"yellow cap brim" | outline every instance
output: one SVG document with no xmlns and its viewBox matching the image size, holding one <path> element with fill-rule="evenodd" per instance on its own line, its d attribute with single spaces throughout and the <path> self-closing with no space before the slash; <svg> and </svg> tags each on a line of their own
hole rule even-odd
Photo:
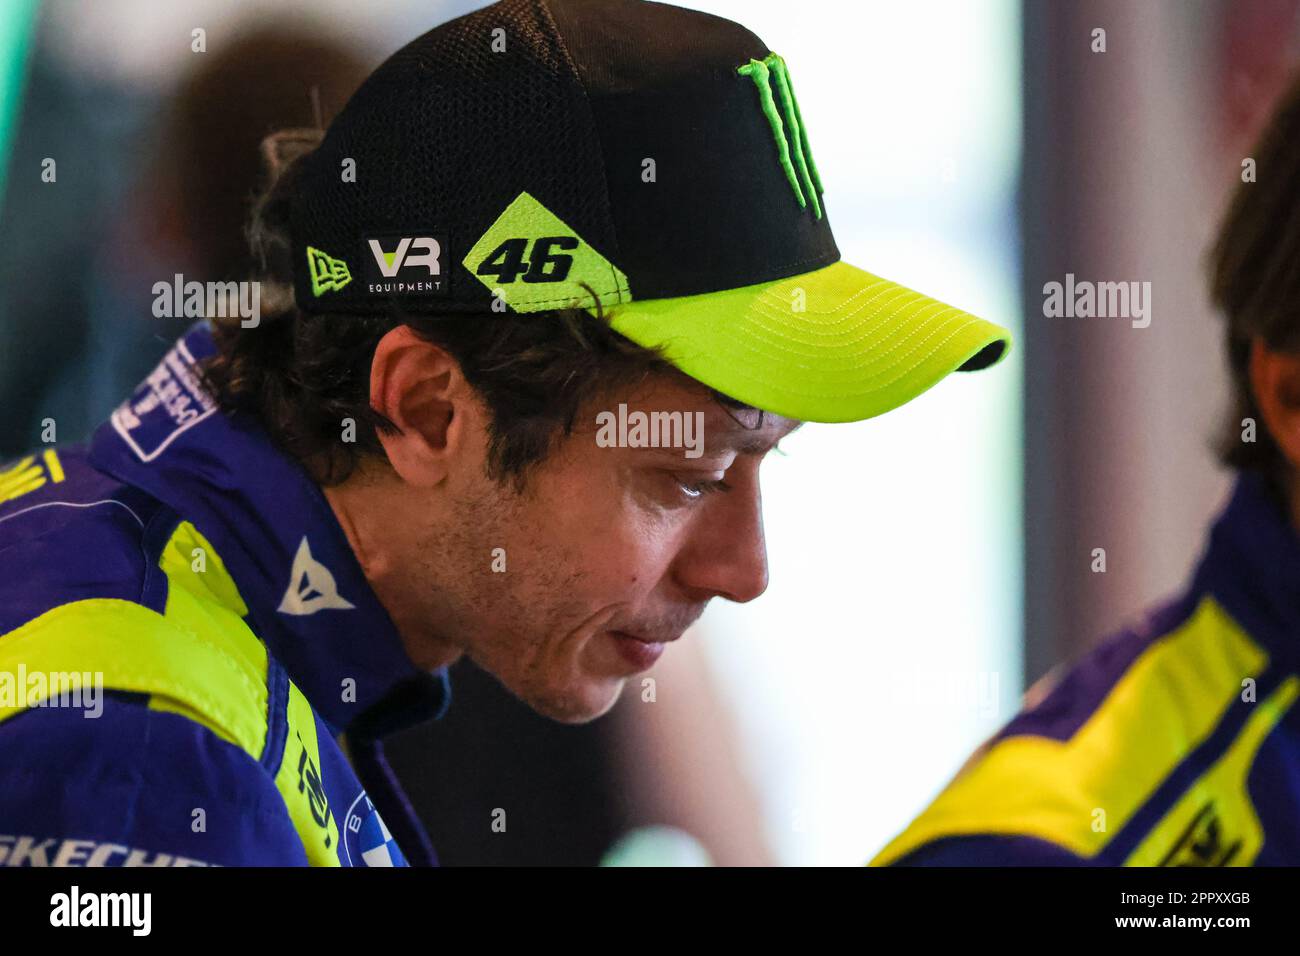
<svg viewBox="0 0 1300 956">
<path fill-rule="evenodd" d="M 878 416 L 917 397 L 953 371 L 986 368 L 999 362 L 1010 349 L 1011 334 L 1004 328 L 848 264 L 839 262 L 815 271 L 767 283 L 701 295 L 618 304 L 610 309 L 613 329 L 643 346 L 659 349 L 666 359 L 692 378 L 739 401 L 788 418 L 819 422 L 852 422 Z"/>
</svg>

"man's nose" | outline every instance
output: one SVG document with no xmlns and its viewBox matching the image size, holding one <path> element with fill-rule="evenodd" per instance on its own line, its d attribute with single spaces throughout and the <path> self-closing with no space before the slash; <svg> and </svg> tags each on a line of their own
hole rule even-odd
<svg viewBox="0 0 1300 956">
<path fill-rule="evenodd" d="M 721 506 L 696 526 L 676 562 L 678 584 L 696 598 L 722 597 L 743 604 L 760 596 L 768 587 L 768 568 L 760 499 L 756 488 L 747 494 L 736 488 L 726 495 L 726 501 L 715 502 Z"/>
</svg>

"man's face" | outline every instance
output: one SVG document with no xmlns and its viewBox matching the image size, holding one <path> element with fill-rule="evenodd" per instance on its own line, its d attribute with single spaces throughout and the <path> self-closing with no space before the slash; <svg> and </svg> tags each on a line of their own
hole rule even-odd
<svg viewBox="0 0 1300 956">
<path fill-rule="evenodd" d="M 572 437 L 559 443 L 550 456 L 530 472 L 524 493 L 486 480 L 453 482 L 455 529 L 439 528 L 425 545 L 428 571 L 450 618 L 443 633 L 533 709 L 558 721 L 581 722 L 600 716 L 614 704 L 626 680 L 645 669 L 697 619 L 714 596 L 745 603 L 766 590 L 767 569 L 758 476 L 762 456 L 799 423 L 770 415 L 725 409 L 698 386 L 665 377 L 624 398 L 615 398 L 579 418 Z M 683 447 L 606 447 L 616 435 L 620 401 L 633 424 L 636 412 L 675 412 L 703 427 L 702 444 L 688 458 Z M 596 415 L 607 412 L 602 433 Z"/>
</svg>

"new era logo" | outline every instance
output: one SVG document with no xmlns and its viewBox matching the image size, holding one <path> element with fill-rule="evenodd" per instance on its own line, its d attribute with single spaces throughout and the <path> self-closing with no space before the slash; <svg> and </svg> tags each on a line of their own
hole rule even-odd
<svg viewBox="0 0 1300 956">
<path fill-rule="evenodd" d="M 349 268 L 343 260 L 334 258 L 318 249 L 308 246 L 306 250 L 313 295 L 319 298 L 324 292 L 341 289 L 349 283 L 352 278 Z"/>
<path fill-rule="evenodd" d="M 312 556 L 307 538 L 304 536 L 295 555 L 290 576 L 290 581 L 278 609 L 280 613 L 296 616 L 307 616 L 326 609 L 352 610 L 355 606 L 340 596 L 332 572 Z"/>
</svg>

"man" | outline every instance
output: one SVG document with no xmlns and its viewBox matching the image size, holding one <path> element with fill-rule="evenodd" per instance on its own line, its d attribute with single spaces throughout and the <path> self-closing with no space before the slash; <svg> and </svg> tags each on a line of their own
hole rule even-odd
<svg viewBox="0 0 1300 956">
<path fill-rule="evenodd" d="M 1298 244 L 1300 84 L 1294 86 L 1251 154 L 1258 162 L 1258 181 L 1240 184 L 1214 246 L 1212 296 L 1225 315 L 1234 402 L 1220 444 L 1221 458 L 1240 473 L 1231 500 L 1210 531 L 1204 554 L 1185 593 L 1134 628 L 1102 644 L 1059 679 L 1031 691 L 1028 707 L 979 750 L 929 808 L 875 858 L 876 865 L 1075 865 L 1222 866 L 1300 865 L 1300 710 L 1294 705 L 1300 690 L 1300 350 Z"/>
<path fill-rule="evenodd" d="M 954 370 L 990 366 L 1008 347 L 1006 331 L 840 262 L 786 64 L 739 24 L 691 11 L 632 0 L 509 0 L 438 27 L 394 55 L 365 82 L 324 135 L 286 134 L 267 143 L 272 179 L 250 230 L 261 274 L 261 317 L 195 326 L 84 448 L 46 449 L 8 469 L 13 496 L 0 513 L 5 568 L 0 670 L 102 675 L 101 717 L 19 701 L 0 712 L 0 863 L 432 864 L 435 855 L 384 761 L 379 738 L 447 707 L 446 665 L 467 654 L 535 710 L 562 722 L 586 722 L 606 712 L 629 677 L 645 669 L 717 598 L 752 601 L 768 583 L 757 476 L 761 457 L 802 421 L 856 421 L 897 407 Z"/>
</svg>

